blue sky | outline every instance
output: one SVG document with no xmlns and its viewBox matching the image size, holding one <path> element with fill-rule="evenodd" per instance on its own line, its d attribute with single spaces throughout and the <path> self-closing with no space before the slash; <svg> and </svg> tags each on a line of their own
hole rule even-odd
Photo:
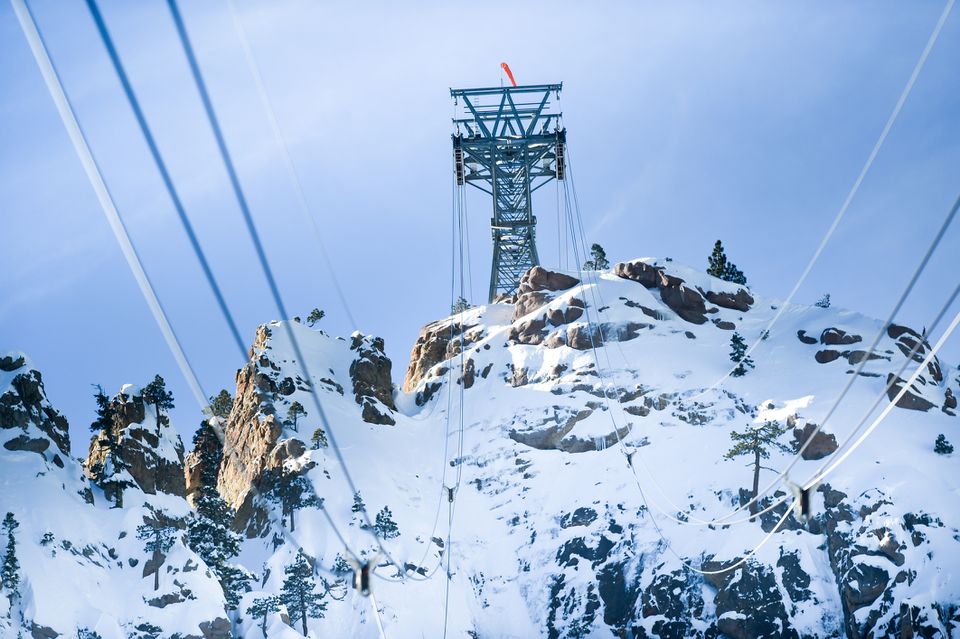
<svg viewBox="0 0 960 639">
<path fill-rule="evenodd" d="M 420 326 L 449 311 L 451 87 L 498 85 L 500 61 L 507 60 L 521 83 L 564 82 L 562 105 L 588 239 L 602 244 L 613 261 L 654 254 L 703 267 L 714 240 L 721 238 L 755 290 L 785 297 L 835 214 L 867 156 L 943 8 L 942 2 L 532 3 L 331 3 L 237 0 L 271 98 L 359 327 L 351 326 L 333 291 L 314 238 L 303 219 L 260 102 L 225 1 L 183 1 L 182 9 L 238 169 L 290 310 L 326 309 L 325 330 L 345 336 L 355 328 L 384 337 L 399 380 Z M 200 416 L 133 281 L 70 144 L 9 5 L 2 4 L 0 16 L 0 349 L 24 349 L 43 372 L 49 395 L 72 422 L 75 454 L 84 454 L 93 407 L 90 384 L 144 383 L 159 371 L 177 395 L 176 424 L 188 437 Z M 836 305 L 885 317 L 957 192 L 960 148 L 960 15 L 953 14 L 861 192 L 796 300 L 811 303 L 829 291 Z M 31 3 L 132 236 L 208 391 L 231 387 L 239 361 L 82 2 L 35 0 Z M 166 160 L 245 337 L 251 339 L 256 325 L 277 316 L 242 223 L 163 1 L 102 2 L 101 6 Z M 956 282 L 960 229 L 952 229 L 900 319 L 919 327 L 927 322 Z M 469 199 L 473 299 L 484 301 L 489 271 L 489 202 L 474 192 Z M 541 257 L 548 267 L 558 259 L 552 188 L 534 201 Z M 957 361 L 960 347 L 948 345 L 947 359 Z"/>
</svg>

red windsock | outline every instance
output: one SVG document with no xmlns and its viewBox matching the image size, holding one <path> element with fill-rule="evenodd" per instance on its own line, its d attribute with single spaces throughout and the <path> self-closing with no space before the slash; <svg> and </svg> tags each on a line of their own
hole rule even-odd
<svg viewBox="0 0 960 639">
<path fill-rule="evenodd" d="M 516 87 L 517 83 L 513 75 L 509 66 L 506 62 L 502 62 L 500 67 L 504 70 L 513 86 Z"/>
</svg>

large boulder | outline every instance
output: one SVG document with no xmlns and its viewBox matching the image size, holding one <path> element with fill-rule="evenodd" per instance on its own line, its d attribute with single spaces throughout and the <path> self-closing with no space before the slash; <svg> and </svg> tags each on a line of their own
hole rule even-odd
<svg viewBox="0 0 960 639">
<path fill-rule="evenodd" d="M 813 435 L 817 425 L 813 423 L 807 423 L 802 427 L 798 427 L 793 429 L 794 447 L 794 451 L 799 451 L 806 441 L 813 436 L 813 438 L 803 451 L 802 456 L 803 460 L 819 460 L 833 453 L 839 447 L 835 435 L 821 431 Z"/>
</svg>

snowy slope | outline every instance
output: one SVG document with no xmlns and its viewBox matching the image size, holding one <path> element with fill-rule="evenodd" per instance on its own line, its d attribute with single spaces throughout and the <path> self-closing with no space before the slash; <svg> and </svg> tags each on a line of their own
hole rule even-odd
<svg viewBox="0 0 960 639">
<path fill-rule="evenodd" d="M 296 322 L 273 322 L 259 331 L 248 366 L 238 374 L 237 400 L 225 427 L 218 490 L 238 512 L 237 528 L 248 533 L 239 561 L 257 577 L 230 620 L 234 636 L 261 637 L 260 623 L 245 612 L 256 598 L 277 594 L 298 549 L 314 560 L 317 581 L 328 586 L 325 615 L 308 623 L 311 637 L 374 637 L 409 638 L 444 636 L 445 560 L 451 559 L 447 637 L 773 637 L 958 636 L 960 632 L 960 520 L 957 457 L 932 452 L 938 433 L 960 444 L 956 406 L 960 377 L 955 367 L 932 365 L 872 436 L 814 493 L 809 525 L 790 517 L 774 532 L 785 505 L 751 521 L 741 513 L 732 525 L 700 526 L 737 508 L 753 477 L 748 458 L 725 459 L 732 433 L 772 420 L 791 426 L 779 441 L 793 451 L 794 430 L 823 424 L 818 459 L 799 460 L 790 477 L 805 480 L 829 460 L 832 438 L 843 443 L 920 337 L 845 309 L 792 305 L 751 355 L 757 366 L 742 377 L 726 377 L 733 331 L 753 344 L 779 309 L 777 301 L 671 262 L 646 258 L 579 282 L 561 274 L 528 274 L 518 300 L 473 308 L 425 327 L 412 356 L 406 389 L 391 393 L 380 344 L 368 337 L 335 338 Z M 25 540 L 43 536 L 42 523 L 73 511 L 74 542 L 115 546 L 121 565 L 78 566 L 79 590 L 99 593 L 57 616 L 38 603 L 27 615 L 55 628 L 96 624 L 103 613 L 126 630 L 135 618 L 155 619 L 166 635 L 196 633 L 200 622 L 222 615 L 223 598 L 214 580 L 190 586 L 197 598 L 221 612 L 194 613 L 188 600 L 170 620 L 140 603 L 153 585 L 125 563 L 137 550 L 117 532 L 134 528 L 155 499 L 174 512 L 188 507 L 178 496 L 141 496 L 121 511 L 76 494 L 88 486 L 75 462 L 56 472 L 36 453 L 14 453 L 9 459 L 48 471 L 35 486 L 3 458 L 3 481 L 20 483 L 3 497 L 26 523 L 19 533 Z M 401 535 L 382 541 L 387 557 L 353 508 L 354 493 L 331 446 L 312 447 L 311 436 L 322 423 L 312 389 L 323 405 L 328 439 L 335 439 L 371 519 L 388 506 Z M 324 506 L 296 510 L 294 531 L 280 505 L 269 500 L 272 472 L 304 473 Z M 377 562 L 373 601 L 348 587 L 349 575 L 332 574 L 338 558 L 353 553 Z M 36 545 L 27 560 L 37 602 L 66 595 L 37 575 L 53 565 Z M 879 358 L 867 361 L 846 399 L 827 423 L 823 419 L 880 331 Z M 268 617 L 268 637 L 301 637 L 282 609 Z M 794 457 L 775 450 L 762 464 L 761 488 Z M 306 410 L 295 426 L 284 418 L 295 401 Z M 43 503 L 47 518 L 28 512 L 27 497 Z M 765 541 L 743 567 L 721 571 Z M 296 360 L 288 330 L 296 339 L 310 374 Z M 122 614 L 103 598 L 140 605 Z M 454 489 L 452 531 L 448 526 L 449 489 Z M 684 564 L 718 574 L 701 575 Z"/>
<path fill-rule="evenodd" d="M 142 574 L 150 557 L 136 537 L 136 529 L 156 508 L 176 517 L 184 517 L 190 509 L 182 498 L 166 494 L 147 495 L 134 486 L 125 491 L 123 509 L 112 508 L 100 489 L 88 482 L 80 464 L 51 440 L 43 454 L 27 450 L 0 449 L 0 513 L 12 512 L 20 527 L 16 530 L 17 554 L 21 568 L 20 600 L 0 618 L 0 637 L 32 636 L 37 637 L 76 636 L 78 628 L 95 631 L 104 639 L 157 636 L 204 636 L 201 626 L 212 632 L 216 617 L 226 618 L 220 588 L 198 557 L 181 543 L 175 544 L 161 567 L 159 591 L 153 591 L 153 577 Z M 0 402 L 5 408 L 0 436 L 7 442 L 25 434 L 38 443 L 50 438 L 36 425 L 42 414 L 54 411 L 46 399 L 42 383 L 26 357 L 14 352 L 0 361 L 8 364 L 0 377 Z M 6 410 L 28 415 L 26 427 L 19 427 Z M 161 449 L 180 443 L 171 427 L 164 432 L 176 438 L 176 442 L 161 440 Z M 155 431 L 152 415 L 144 420 L 143 427 Z M 53 451 L 58 451 L 59 464 L 52 461 Z M 163 630 L 151 633 L 147 626 L 154 626 Z M 37 384 L 23 383 L 35 377 Z M 0 605 L 9 606 L 6 596 Z"/>
</svg>

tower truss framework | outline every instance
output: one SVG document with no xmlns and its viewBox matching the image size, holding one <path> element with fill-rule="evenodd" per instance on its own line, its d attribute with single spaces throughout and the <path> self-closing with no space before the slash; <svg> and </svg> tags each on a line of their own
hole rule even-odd
<svg viewBox="0 0 960 639">
<path fill-rule="evenodd" d="M 467 183 L 490 195 L 494 206 L 491 224 L 493 255 L 488 302 L 502 295 L 511 295 L 516 292 L 522 275 L 539 262 L 536 244 L 536 220 L 532 207 L 532 194 L 552 180 L 565 178 L 565 134 L 558 105 L 550 101 L 553 96 L 558 104 L 562 84 L 548 84 L 450 90 L 455 103 L 453 145 L 455 179 L 459 187 Z"/>
</svg>

